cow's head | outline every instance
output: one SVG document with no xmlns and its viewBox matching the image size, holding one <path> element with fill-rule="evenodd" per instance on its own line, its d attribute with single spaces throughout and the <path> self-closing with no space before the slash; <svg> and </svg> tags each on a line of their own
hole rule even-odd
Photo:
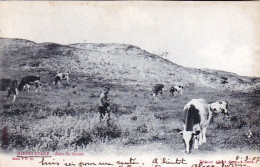
<svg viewBox="0 0 260 167">
<path fill-rule="evenodd" d="M 189 153 L 188 154 L 192 151 L 191 150 L 193 144 L 194 136 L 196 141 L 197 140 L 198 140 L 198 136 L 200 132 L 201 131 L 189 131 L 177 129 L 177 132 L 183 136 L 183 141 L 185 148 L 185 153 Z M 198 143 L 198 141 L 196 142 Z"/>
<path fill-rule="evenodd" d="M 42 88 L 42 84 L 38 79 L 36 82 L 35 80 L 36 89 L 39 88 L 41 92 Z"/>
<path fill-rule="evenodd" d="M 176 86 L 180 89 L 183 89 L 183 86 L 179 85 Z"/>
<path fill-rule="evenodd" d="M 227 117 L 229 120 L 230 118 L 230 116 L 228 110 L 228 102 L 226 101 L 216 101 L 218 102 L 214 102 L 210 104 L 210 110 L 214 112 L 215 113 L 221 113 Z"/>
</svg>

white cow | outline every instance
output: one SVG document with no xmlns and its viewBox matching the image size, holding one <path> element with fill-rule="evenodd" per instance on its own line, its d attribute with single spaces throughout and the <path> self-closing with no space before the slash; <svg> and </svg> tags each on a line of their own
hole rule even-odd
<svg viewBox="0 0 260 167">
<path fill-rule="evenodd" d="M 190 153 L 191 151 L 192 146 L 193 142 L 193 138 L 195 138 L 195 142 L 194 149 L 198 149 L 198 146 L 203 144 L 201 143 L 206 143 L 206 130 L 209 123 L 213 116 L 213 112 L 215 111 L 219 111 L 223 112 L 224 115 L 229 115 L 227 109 L 223 111 L 223 110 L 222 109 L 223 105 L 219 105 L 219 104 L 223 104 L 223 101 L 218 102 L 208 103 L 205 100 L 201 99 L 194 99 L 189 102 L 189 103 L 185 105 L 183 112 L 183 119 L 184 125 L 183 123 L 184 128 L 183 130 L 177 129 L 178 132 L 183 135 L 184 145 L 185 145 L 186 153 Z"/>
</svg>

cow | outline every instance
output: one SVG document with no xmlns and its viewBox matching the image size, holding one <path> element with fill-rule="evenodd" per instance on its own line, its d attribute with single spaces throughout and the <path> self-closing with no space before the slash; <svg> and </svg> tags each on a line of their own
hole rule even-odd
<svg viewBox="0 0 260 167">
<path fill-rule="evenodd" d="M 42 85 L 40 81 L 40 77 L 38 76 L 26 76 L 24 77 L 23 77 L 19 85 L 18 86 L 18 90 L 21 91 L 26 89 L 26 86 L 29 93 L 30 87 L 31 85 L 35 84 L 36 90 L 37 93 L 38 91 L 38 87 L 41 92 L 42 90 L 41 91 Z"/>
<path fill-rule="evenodd" d="M 210 104 L 210 110 L 214 115 L 217 114 L 221 113 L 227 117 L 227 119 L 230 119 L 230 116 L 228 110 L 229 105 L 228 101 L 215 101 L 217 102 L 212 102 L 208 103 Z M 211 118 L 211 122 L 215 121 L 213 119 L 213 115 Z"/>
<path fill-rule="evenodd" d="M 164 85 L 162 84 L 155 84 L 153 88 L 153 92 L 155 93 L 151 94 L 151 95 L 155 97 L 159 94 L 158 93 L 162 94 L 163 92 Z"/>
<path fill-rule="evenodd" d="M 171 87 L 170 92 L 172 95 L 173 96 L 176 94 L 182 94 L 183 92 L 184 86 L 179 85 L 175 85 Z"/>
<path fill-rule="evenodd" d="M 226 112 L 222 110 L 222 105 L 215 105 L 220 103 L 218 102 L 207 103 L 204 99 L 194 99 L 185 105 L 183 112 L 183 123 L 184 128 L 183 130 L 177 129 L 178 133 L 183 135 L 183 139 L 185 147 L 185 152 L 190 154 L 193 143 L 193 139 L 195 138 L 195 142 L 194 149 L 198 149 L 198 146 L 203 144 L 201 143 L 206 143 L 206 131 L 208 124 L 209 126 L 210 121 L 213 116 L 213 112 L 221 110 L 221 111 L 225 112 L 222 114 L 227 115 L 224 113 L 228 113 L 226 109 Z"/>
<path fill-rule="evenodd" d="M 69 85 L 69 74 L 67 73 L 58 73 L 55 77 L 55 84 L 56 86 L 59 82 L 60 85 L 61 81 L 62 80 L 66 80 Z"/>
<path fill-rule="evenodd" d="M 6 101 L 7 101 L 8 97 L 13 93 L 14 94 L 13 101 L 13 102 L 15 101 L 18 94 L 17 86 L 18 84 L 17 85 L 17 80 L 13 80 L 9 78 L 1 78 L 0 81 L 0 85 L 1 91 L 6 91 L 7 89 L 8 93 L 5 99 L 3 100 Z"/>
</svg>

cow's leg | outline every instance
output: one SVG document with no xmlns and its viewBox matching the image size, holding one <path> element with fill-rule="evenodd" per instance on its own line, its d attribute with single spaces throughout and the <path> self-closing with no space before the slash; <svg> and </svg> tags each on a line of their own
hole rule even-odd
<svg viewBox="0 0 260 167">
<path fill-rule="evenodd" d="M 202 130 L 203 138 L 202 143 L 206 143 L 206 128 L 208 127 L 204 127 Z"/>
<path fill-rule="evenodd" d="M 157 96 L 157 93 L 154 93 L 152 94 L 154 98 Z"/>
<path fill-rule="evenodd" d="M 11 94 L 11 90 L 8 90 L 8 93 L 5 99 L 3 100 L 6 101 L 7 101 L 8 98 Z"/>
<path fill-rule="evenodd" d="M 14 103 L 16 99 L 16 95 L 14 95 L 13 101 Z"/>
<path fill-rule="evenodd" d="M 199 145 L 202 145 L 202 139 L 203 141 L 202 137 L 203 139 L 203 134 L 201 132 L 199 135 Z"/>
<path fill-rule="evenodd" d="M 42 92 L 42 85 L 39 86 L 40 92 Z"/>
<path fill-rule="evenodd" d="M 197 124 L 193 126 L 193 133 L 195 141 L 194 144 L 194 149 L 198 149 L 198 145 L 201 145 L 201 139 L 202 141 L 201 137 L 202 138 L 201 128 L 199 124 Z"/>
<path fill-rule="evenodd" d="M 69 78 L 65 79 L 67 80 L 67 84 L 69 84 Z"/>
<path fill-rule="evenodd" d="M 31 85 L 27 84 L 28 93 L 30 90 L 30 86 Z"/>
<path fill-rule="evenodd" d="M 14 99 L 15 98 L 13 101 L 16 99 L 19 93 L 18 88 L 16 88 L 13 90 L 13 94 L 15 95 Z"/>
<path fill-rule="evenodd" d="M 14 103 L 16 99 L 16 94 L 14 94 L 13 101 Z"/>
<path fill-rule="evenodd" d="M 38 90 L 38 83 L 36 81 L 35 85 L 36 89 L 35 91 L 37 94 Z"/>
<path fill-rule="evenodd" d="M 17 97 L 19 93 L 18 88 L 15 88 L 16 95 Z"/>
<path fill-rule="evenodd" d="M 40 82 L 38 85 L 38 87 L 40 92 L 42 92 L 42 86 Z"/>
<path fill-rule="evenodd" d="M 35 92 L 38 93 L 38 87 L 40 90 L 39 86 L 39 82 L 35 82 L 36 90 Z"/>
<path fill-rule="evenodd" d="M 199 135 L 195 135 L 194 138 L 195 138 L 194 149 L 198 149 L 199 143 Z"/>
<path fill-rule="evenodd" d="M 214 120 L 213 117 L 213 113 L 210 109 L 209 111 L 209 119 L 207 120 L 209 120 L 207 124 L 211 123 L 212 122 L 213 124 Z"/>
<path fill-rule="evenodd" d="M 14 95 L 13 102 L 15 102 L 18 92 L 17 89 L 15 89 L 12 91 Z"/>
</svg>

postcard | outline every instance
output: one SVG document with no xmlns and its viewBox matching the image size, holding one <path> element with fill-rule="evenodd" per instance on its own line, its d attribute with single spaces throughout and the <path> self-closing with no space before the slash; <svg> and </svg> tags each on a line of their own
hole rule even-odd
<svg viewBox="0 0 260 167">
<path fill-rule="evenodd" d="M 259 16 L 260 2 L 178 2 L 162 1 L 158 2 L 116 1 L 111 2 L 99 1 L 61 1 L 51 2 L 1 1 L 0 7 L 0 167 L 92 167 L 96 166 L 103 167 L 256 167 L 260 165 L 260 63 Z"/>
</svg>

